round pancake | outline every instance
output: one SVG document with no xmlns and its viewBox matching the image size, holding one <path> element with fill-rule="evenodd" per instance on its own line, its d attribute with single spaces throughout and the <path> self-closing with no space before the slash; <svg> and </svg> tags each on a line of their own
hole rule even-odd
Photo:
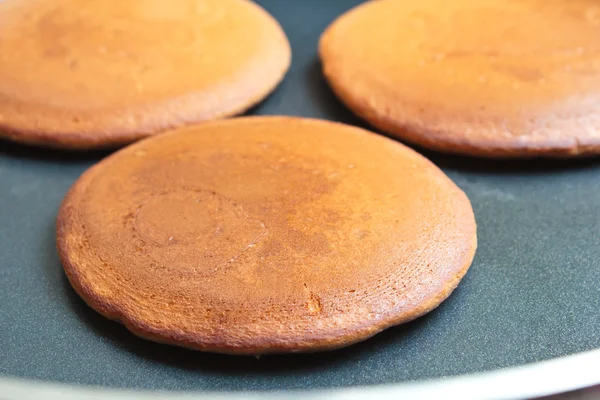
<svg viewBox="0 0 600 400">
<path fill-rule="evenodd" d="M 72 286 L 90 306 L 106 317 L 123 323 L 131 332 L 147 339 L 207 351 L 241 354 L 310 351 L 338 348 L 365 339 L 390 326 L 413 320 L 436 307 L 452 292 L 470 266 L 476 247 L 476 227 L 471 206 L 465 194 L 428 160 L 403 145 L 361 129 L 326 121 L 281 117 L 252 117 L 211 122 L 157 136 L 123 149 L 92 167 L 75 183 L 62 204 L 57 222 L 57 240 L 60 257 Z"/>
<path fill-rule="evenodd" d="M 291 53 L 289 44 L 279 24 L 260 7 L 247 0 L 131 0 L 123 1 L 85 0 L 5 0 L 0 3 L 0 136 L 21 142 L 71 149 L 85 149 L 115 147 L 171 128 L 241 113 L 267 96 L 282 79 L 290 64 Z"/>
<path fill-rule="evenodd" d="M 410 142 L 439 151 L 487 157 L 575 156 L 600 153 L 600 6 L 596 0 L 488 0 L 434 0 L 412 1 L 380 0 L 366 2 L 338 18 L 321 37 L 320 52 L 324 73 L 338 97 L 354 112 L 385 132 Z"/>
</svg>

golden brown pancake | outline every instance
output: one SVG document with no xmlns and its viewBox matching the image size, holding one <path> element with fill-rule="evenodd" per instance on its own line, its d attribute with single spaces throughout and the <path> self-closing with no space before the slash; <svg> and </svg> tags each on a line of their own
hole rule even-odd
<svg viewBox="0 0 600 400">
<path fill-rule="evenodd" d="M 57 240 L 60 257 L 72 286 L 91 307 L 109 319 L 119 321 L 135 334 L 151 340 L 207 351 L 241 354 L 312 351 L 342 347 L 367 338 L 388 327 L 415 319 L 436 307 L 453 291 L 471 264 L 476 247 L 476 227 L 471 206 L 465 194 L 428 160 L 403 145 L 361 129 L 331 122 L 285 117 L 253 117 L 210 122 L 160 135 L 125 148 L 92 167 L 74 184 L 61 206 L 57 222 Z"/>
<path fill-rule="evenodd" d="M 290 46 L 281 28 L 273 18 L 257 5 L 247 0 L 129 0 L 125 1 L 87 0 L 5 0 L 0 3 L 0 135 L 20 142 L 72 149 L 86 149 L 118 146 L 171 128 L 241 113 L 267 96 L 282 79 L 290 63 Z"/>
<path fill-rule="evenodd" d="M 320 42 L 320 52 L 324 73 L 339 98 L 354 112 L 385 132 L 410 142 L 439 151 L 488 157 L 576 156 L 600 153 L 600 3 L 594 0 L 488 0 L 431 0 L 413 1 L 379 0 L 366 2 L 338 18 L 323 35 Z"/>
</svg>

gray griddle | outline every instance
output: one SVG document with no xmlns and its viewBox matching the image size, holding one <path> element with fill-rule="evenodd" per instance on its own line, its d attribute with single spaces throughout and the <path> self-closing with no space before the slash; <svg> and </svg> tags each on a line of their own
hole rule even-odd
<svg viewBox="0 0 600 400">
<path fill-rule="evenodd" d="M 229 391 L 345 388 L 362 385 L 394 384 L 497 370 L 600 348 L 600 160 L 505 162 L 459 158 L 422 151 L 448 174 L 466 192 L 473 205 L 478 225 L 479 247 L 473 265 L 457 290 L 438 309 L 411 323 L 388 330 L 367 341 L 341 350 L 318 354 L 255 358 L 205 354 L 153 343 L 134 337 L 125 328 L 94 313 L 72 290 L 65 277 L 55 249 L 55 218 L 62 197 L 81 173 L 108 153 L 76 154 L 38 149 L 0 141 L 0 399 L 3 394 L 1 378 L 20 378 L 73 385 L 96 385 L 108 388 L 215 391 Z M 292 44 L 294 62 L 286 78 L 274 94 L 248 114 L 282 114 L 321 118 L 365 126 L 337 101 L 322 77 L 316 51 L 319 35 L 335 17 L 360 2 L 356 0 L 267 0 L 258 1 L 280 21 Z"/>
</svg>

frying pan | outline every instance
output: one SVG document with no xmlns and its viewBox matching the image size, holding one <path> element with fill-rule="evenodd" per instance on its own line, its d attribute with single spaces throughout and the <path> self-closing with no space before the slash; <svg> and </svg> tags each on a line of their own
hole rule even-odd
<svg viewBox="0 0 600 400">
<path fill-rule="evenodd" d="M 470 271 L 453 295 L 433 312 L 409 324 L 389 329 L 362 343 L 333 352 L 256 358 L 205 354 L 148 342 L 131 335 L 124 327 L 103 318 L 87 307 L 68 285 L 55 250 L 55 218 L 61 199 L 80 174 L 108 153 L 71 154 L 0 142 L 0 399 L 43 398 L 151 399 L 173 397 L 192 392 L 194 397 L 240 396 L 248 399 L 266 391 L 275 397 L 397 398 L 401 395 L 472 398 L 517 398 L 542 395 L 600 383 L 600 159 L 561 161 L 492 161 L 447 156 L 418 149 L 439 166 L 470 196 L 478 224 L 479 248 Z M 293 66 L 279 89 L 249 114 L 282 114 L 321 118 L 365 126 L 338 102 L 324 81 L 316 53 L 318 36 L 335 17 L 360 2 L 356 0 L 266 0 L 258 1 L 281 22 L 293 47 Z"/>
</svg>

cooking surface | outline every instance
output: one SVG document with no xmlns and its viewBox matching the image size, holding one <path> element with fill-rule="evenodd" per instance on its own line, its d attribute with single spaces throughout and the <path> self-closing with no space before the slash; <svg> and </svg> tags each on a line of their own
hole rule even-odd
<svg viewBox="0 0 600 400">
<path fill-rule="evenodd" d="M 469 272 L 455 293 L 434 312 L 412 323 L 388 330 L 363 343 L 330 353 L 255 358 L 211 355 L 155 344 L 132 336 L 124 327 L 104 319 L 86 306 L 68 285 L 55 250 L 54 221 L 60 202 L 71 184 L 87 168 L 106 154 L 75 155 L 0 142 L 0 375 L 60 382 L 134 388 L 220 390 L 275 389 L 330 387 L 399 382 L 497 369 L 557 357 L 600 347 L 600 159 L 575 161 L 497 162 L 456 158 L 426 152 L 470 197 L 478 223 L 479 249 Z M 281 22 L 293 46 L 293 65 L 281 88 L 249 114 L 286 114 L 330 119 L 364 126 L 335 99 L 321 76 L 316 54 L 317 38 L 331 20 L 360 1 L 326 0 L 291 1 L 267 0 L 259 1 Z"/>
</svg>

